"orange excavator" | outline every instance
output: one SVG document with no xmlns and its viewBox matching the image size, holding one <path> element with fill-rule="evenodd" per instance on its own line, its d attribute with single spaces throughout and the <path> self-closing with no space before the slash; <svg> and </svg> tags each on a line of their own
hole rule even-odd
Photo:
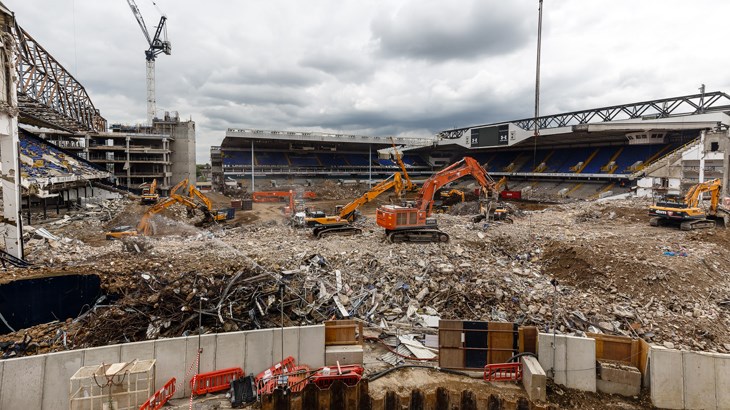
<svg viewBox="0 0 730 410">
<path fill-rule="evenodd" d="M 399 197 L 404 187 L 401 174 L 396 172 L 389 178 L 380 182 L 362 195 L 346 205 L 338 208 L 338 214 L 334 216 L 327 216 L 321 211 L 311 213 L 304 218 L 304 225 L 313 228 L 313 234 L 318 239 L 326 236 L 335 235 L 347 235 L 360 234 L 362 230 L 352 225 L 358 215 L 357 211 L 359 207 L 373 200 L 381 194 L 392 188 Z"/>
<path fill-rule="evenodd" d="M 192 201 L 178 194 L 172 193 L 169 197 L 159 202 L 148 209 L 143 215 L 136 227 L 124 226 L 115 228 L 105 234 L 107 240 L 121 239 L 127 237 L 141 235 L 149 236 L 155 234 L 155 228 L 151 220 L 153 216 L 167 208 L 177 203 L 181 204 L 191 209 L 197 208 L 197 205 Z"/>
<path fill-rule="evenodd" d="M 462 159 L 438 172 L 425 181 L 414 201 L 403 206 L 385 205 L 378 208 L 376 212 L 376 221 L 378 225 L 384 228 L 389 242 L 446 242 L 450 239 L 448 234 L 438 229 L 435 218 L 431 218 L 435 193 L 445 185 L 465 176 L 470 175 L 476 179 L 482 188 L 482 195 L 492 195 L 496 192 L 494 188 L 495 183 L 482 166 L 474 159 L 469 156 Z"/>
<path fill-rule="evenodd" d="M 228 220 L 233 219 L 235 215 L 235 209 L 231 208 L 220 210 L 213 209 L 212 201 L 192 184 L 189 185 L 189 200 L 194 201 L 196 197 L 202 203 L 198 208 L 203 212 L 205 217 L 199 224 L 206 224 L 214 222 L 222 222 Z"/>
<path fill-rule="evenodd" d="M 141 199 L 141 204 L 153 204 L 159 202 L 159 195 L 156 191 L 157 187 L 157 180 L 153 179 L 152 183 L 148 184 L 144 184 L 141 186 L 142 190 Z"/>
</svg>

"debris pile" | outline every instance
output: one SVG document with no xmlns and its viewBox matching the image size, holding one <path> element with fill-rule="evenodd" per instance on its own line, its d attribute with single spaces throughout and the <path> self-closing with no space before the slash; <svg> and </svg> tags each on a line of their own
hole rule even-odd
<svg viewBox="0 0 730 410">
<path fill-rule="evenodd" d="M 728 291 L 730 234 L 725 230 L 690 232 L 647 226 L 643 201 L 628 200 L 609 203 L 580 202 L 548 206 L 522 206 L 513 223 L 472 223 L 469 216 L 438 214 L 439 226 L 452 236 L 447 244 L 389 244 L 371 216 L 362 222 L 363 235 L 314 239 L 309 230 L 292 228 L 282 220 L 263 220 L 236 227 L 188 231 L 125 242 L 99 242 L 94 246 L 51 224 L 44 229 L 60 238 L 58 247 L 47 245 L 55 240 L 32 233 L 46 248 L 30 255 L 31 262 L 72 267 L 74 273 L 99 273 L 107 299 L 71 322 L 62 320 L 45 331 L 30 329 L 36 341 L 51 341 L 59 331 L 66 333 L 66 347 L 92 346 L 195 333 L 201 321 L 204 333 L 281 326 L 281 306 L 284 310 L 284 326 L 317 323 L 333 318 L 359 318 L 375 326 L 436 327 L 440 319 L 511 321 L 565 333 L 591 332 L 641 337 L 645 340 L 681 348 L 730 352 L 730 295 Z M 9 334 L 0 340 L 22 340 L 20 334 Z M 672 257 L 664 254 L 681 250 L 686 257 Z M 103 227 L 91 226 L 89 230 L 100 236 Z M 185 218 L 183 209 L 168 219 Z M 64 349 L 57 341 L 47 349 Z"/>
</svg>

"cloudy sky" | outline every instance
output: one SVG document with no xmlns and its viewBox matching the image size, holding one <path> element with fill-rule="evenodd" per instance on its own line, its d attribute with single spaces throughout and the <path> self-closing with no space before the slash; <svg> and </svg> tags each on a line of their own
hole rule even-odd
<svg viewBox="0 0 730 410">
<path fill-rule="evenodd" d="M 192 118 L 197 124 L 197 162 L 209 162 L 209 146 L 220 144 L 228 127 L 286 130 L 315 130 L 373 135 L 429 135 L 445 129 L 532 116 L 533 109 L 538 0 L 207 0 L 136 0 L 151 32 L 163 11 L 168 18 L 168 34 L 174 53 L 157 58 L 157 111 L 178 111 L 183 119 Z M 727 0 L 615 0 L 608 2 L 577 0 L 544 0 L 541 109 L 544 114 L 695 93 L 703 82 L 709 91 L 730 91 L 727 18 L 730 6 Z M 96 106 L 110 123 L 142 123 L 146 117 L 144 38 L 125 0 L 2 0 L 15 13 L 20 24 L 84 84 Z"/>
</svg>

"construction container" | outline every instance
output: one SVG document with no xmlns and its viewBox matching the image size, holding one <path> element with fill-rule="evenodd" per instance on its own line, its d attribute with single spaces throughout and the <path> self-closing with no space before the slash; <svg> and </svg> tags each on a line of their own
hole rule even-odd
<svg viewBox="0 0 730 410">
<path fill-rule="evenodd" d="M 241 209 L 242 207 L 242 200 L 231 200 L 230 203 L 230 207 L 236 209 Z"/>
<path fill-rule="evenodd" d="M 154 392 L 155 366 L 155 359 L 149 360 L 135 360 L 125 363 L 105 364 L 81 367 L 70 379 L 69 397 L 71 410 L 124 410 L 139 409 Z"/>
<path fill-rule="evenodd" d="M 521 199 L 522 197 L 522 192 L 520 191 L 505 191 L 507 190 L 500 192 L 500 197 L 503 199 Z"/>
<path fill-rule="evenodd" d="M 245 211 L 249 211 L 253 209 L 253 201 L 249 199 L 245 199 L 243 200 L 242 201 L 242 205 L 241 210 Z"/>
</svg>

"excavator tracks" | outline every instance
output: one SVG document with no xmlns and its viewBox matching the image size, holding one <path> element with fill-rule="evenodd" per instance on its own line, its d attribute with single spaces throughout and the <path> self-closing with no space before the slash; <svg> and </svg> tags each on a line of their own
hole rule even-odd
<svg viewBox="0 0 730 410">
<path fill-rule="evenodd" d="M 390 243 L 411 242 L 415 243 L 448 242 L 450 238 L 449 235 L 444 232 L 437 229 L 417 229 L 415 230 L 410 230 L 390 231 L 386 232 L 387 239 Z"/>
<path fill-rule="evenodd" d="M 313 233 L 315 238 L 319 239 L 324 238 L 330 236 L 348 236 L 362 234 L 362 229 L 350 226 L 340 226 L 338 227 L 324 227 L 314 228 Z"/>
</svg>

